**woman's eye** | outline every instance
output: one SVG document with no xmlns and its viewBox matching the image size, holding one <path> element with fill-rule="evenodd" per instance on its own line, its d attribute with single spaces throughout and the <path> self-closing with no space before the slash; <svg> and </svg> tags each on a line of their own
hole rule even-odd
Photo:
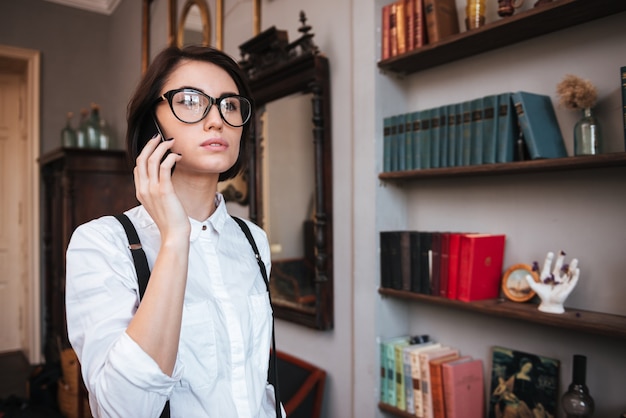
<svg viewBox="0 0 626 418">
<path fill-rule="evenodd" d="M 230 112 L 235 111 L 239 108 L 238 107 L 236 100 L 230 99 L 224 99 L 221 104 L 222 110 Z"/>
</svg>

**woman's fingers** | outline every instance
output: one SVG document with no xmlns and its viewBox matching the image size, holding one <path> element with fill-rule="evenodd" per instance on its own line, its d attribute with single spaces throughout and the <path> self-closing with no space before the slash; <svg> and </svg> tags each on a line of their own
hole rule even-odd
<svg viewBox="0 0 626 418">
<path fill-rule="evenodd" d="M 134 171 L 137 199 L 144 204 L 145 199 L 153 195 L 162 193 L 162 187 L 171 188 L 171 170 L 175 163 L 181 157 L 175 153 L 169 158 L 174 140 L 162 141 L 161 136 L 157 134 L 149 140 L 137 158 Z"/>
</svg>

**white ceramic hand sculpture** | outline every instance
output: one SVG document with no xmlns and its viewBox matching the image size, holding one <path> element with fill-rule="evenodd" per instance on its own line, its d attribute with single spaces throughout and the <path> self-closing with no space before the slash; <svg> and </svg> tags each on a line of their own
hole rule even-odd
<svg viewBox="0 0 626 418">
<path fill-rule="evenodd" d="M 563 305 L 564 302 L 576 285 L 578 281 L 580 272 L 577 267 L 578 259 L 573 259 L 570 265 L 563 264 L 565 254 L 562 250 L 558 256 L 551 274 L 550 269 L 555 253 L 549 252 L 546 257 L 543 268 L 540 275 L 540 282 L 535 282 L 531 275 L 526 275 L 526 280 L 542 301 L 537 310 L 549 313 L 555 313 L 559 314 L 565 312 Z M 538 264 L 534 263 L 533 268 L 538 270 Z"/>
</svg>

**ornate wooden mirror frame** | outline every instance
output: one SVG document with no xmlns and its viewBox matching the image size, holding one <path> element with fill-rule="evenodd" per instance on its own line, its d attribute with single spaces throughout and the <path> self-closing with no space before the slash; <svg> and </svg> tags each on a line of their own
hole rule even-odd
<svg viewBox="0 0 626 418">
<path fill-rule="evenodd" d="M 282 261 L 272 259 L 272 298 L 275 317 L 322 330 L 333 329 L 333 256 L 332 233 L 332 184 L 330 87 L 328 59 L 320 53 L 312 40 L 311 27 L 306 25 L 306 18 L 302 11 L 299 18 L 303 26 L 298 30 L 303 34 L 295 41 L 289 44 L 286 32 L 272 27 L 239 46 L 242 57 L 240 64 L 247 75 L 254 98 L 257 114 L 257 124 L 253 127 L 251 135 L 251 156 L 249 166 L 250 219 L 263 228 L 264 212 L 263 167 L 264 140 L 270 145 L 273 138 L 263 138 L 263 131 L 259 115 L 265 107 L 276 100 L 296 95 L 311 95 L 311 138 L 301 138 L 302 147 L 310 146 L 314 170 L 313 213 L 312 220 L 303 220 L 305 255 L 298 261 L 307 266 L 304 277 L 297 277 L 288 268 L 281 266 Z M 311 288 L 312 294 L 298 299 L 298 303 L 281 297 L 279 287 L 282 276 L 296 284 L 306 280 L 305 286 Z M 280 205 L 289 206 L 291 195 L 280 200 Z M 293 161 L 282 161 L 286 166 Z"/>
</svg>

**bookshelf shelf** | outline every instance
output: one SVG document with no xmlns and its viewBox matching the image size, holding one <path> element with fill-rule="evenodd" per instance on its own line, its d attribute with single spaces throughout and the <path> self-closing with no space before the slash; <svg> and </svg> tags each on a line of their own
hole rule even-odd
<svg viewBox="0 0 626 418">
<path fill-rule="evenodd" d="M 573 330 L 586 333 L 626 339 L 626 316 L 615 315 L 567 308 L 564 314 L 549 314 L 538 311 L 535 303 L 517 303 L 502 299 L 494 299 L 471 302 L 466 302 L 388 288 L 379 288 L 379 294 L 414 301 L 440 305 L 461 310 L 471 311 L 489 315 L 493 315 L 565 329 Z"/>
<path fill-rule="evenodd" d="M 478 176 L 490 176 L 506 174 L 516 174 L 579 170 L 584 169 L 593 169 L 613 167 L 626 167 L 626 152 L 618 152 L 588 156 L 579 156 L 549 159 L 522 161 L 507 163 L 485 164 L 480 165 L 404 171 L 384 172 L 379 174 L 379 179 L 396 182 L 434 178 Z"/>
<path fill-rule="evenodd" d="M 536 37 L 604 17 L 626 11 L 626 2 L 611 0 L 557 0 L 551 3 L 516 14 L 487 24 L 480 28 L 453 35 L 433 44 L 384 60 L 379 61 L 378 67 L 383 70 L 403 74 L 410 74 L 424 70 Z"/>
</svg>

